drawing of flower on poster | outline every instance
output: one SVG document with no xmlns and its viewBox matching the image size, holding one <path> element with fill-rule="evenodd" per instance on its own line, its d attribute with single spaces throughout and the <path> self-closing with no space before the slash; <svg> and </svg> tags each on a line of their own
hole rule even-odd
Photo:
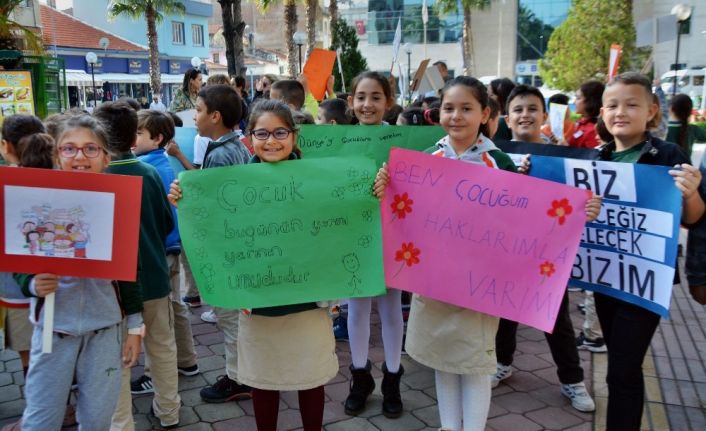
<svg viewBox="0 0 706 431">
<path fill-rule="evenodd" d="M 49 257 L 86 258 L 88 245 L 90 241 L 90 224 L 84 219 L 86 212 L 82 206 L 76 206 L 65 208 L 54 208 L 49 204 L 41 204 L 21 211 L 21 221 L 17 227 L 17 235 L 21 236 L 20 240 L 24 243 L 25 254 Z"/>
</svg>

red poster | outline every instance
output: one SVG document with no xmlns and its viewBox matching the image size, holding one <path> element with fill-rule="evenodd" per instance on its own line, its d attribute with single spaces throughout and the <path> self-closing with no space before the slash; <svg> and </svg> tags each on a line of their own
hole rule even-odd
<svg viewBox="0 0 706 431">
<path fill-rule="evenodd" d="M 0 220 L 2 224 L 0 231 L 0 271 L 26 273 L 52 273 L 60 275 L 134 281 L 136 276 L 140 218 L 142 177 L 105 174 L 84 173 L 24 168 L 0 167 Z"/>
</svg>

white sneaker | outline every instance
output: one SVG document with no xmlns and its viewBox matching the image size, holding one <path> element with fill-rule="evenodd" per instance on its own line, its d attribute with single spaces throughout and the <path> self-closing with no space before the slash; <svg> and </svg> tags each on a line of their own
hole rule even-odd
<svg viewBox="0 0 706 431">
<path fill-rule="evenodd" d="M 591 412 L 595 411 L 595 404 L 588 392 L 584 383 L 580 382 L 575 384 L 561 384 L 561 393 L 571 400 L 572 407 L 581 412 Z"/>
<path fill-rule="evenodd" d="M 217 323 L 217 317 L 214 312 L 215 311 L 211 310 L 201 314 L 201 317 L 200 315 L 201 320 L 207 323 L 213 323 L 213 324 Z"/>
<path fill-rule="evenodd" d="M 512 375 L 512 369 L 511 365 L 504 365 L 500 363 L 497 363 L 497 369 L 496 374 L 491 377 L 491 388 L 495 388 L 499 385 L 500 381 L 504 380 L 508 378 Z"/>
</svg>

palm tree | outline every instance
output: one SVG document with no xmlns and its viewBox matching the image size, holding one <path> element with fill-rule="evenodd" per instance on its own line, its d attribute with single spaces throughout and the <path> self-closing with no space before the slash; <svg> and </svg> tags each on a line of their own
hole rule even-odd
<svg viewBox="0 0 706 431">
<path fill-rule="evenodd" d="M 331 26 L 331 38 L 333 38 L 333 23 L 337 21 L 338 19 L 338 4 L 337 0 L 330 0 L 329 5 L 329 11 Z"/>
<path fill-rule="evenodd" d="M 316 37 L 316 18 L 318 7 L 318 0 L 306 0 L 306 19 L 307 41 L 307 58 L 311 53 L 315 47 Z"/>
<path fill-rule="evenodd" d="M 22 0 L 0 0 L 0 50 L 12 50 L 17 51 L 23 47 L 35 53 L 43 53 L 43 47 L 41 35 L 34 32 L 29 28 L 22 25 L 17 22 L 10 16 L 15 9 L 24 1 Z M 24 41 L 24 46 L 17 42 Z"/>
<path fill-rule="evenodd" d="M 296 9 L 296 0 L 283 0 L 284 8 L 284 15 L 285 21 L 284 34 L 287 47 L 288 75 L 293 76 L 297 76 L 297 49 L 295 44 L 293 38 L 298 22 L 298 17 Z M 258 0 L 258 4 L 261 10 L 265 11 L 271 6 L 277 2 L 276 0 Z"/>
<path fill-rule="evenodd" d="M 245 76 L 246 70 L 244 63 L 243 36 L 245 25 L 242 16 L 241 0 L 217 0 L 221 6 L 223 26 L 223 34 L 225 43 L 228 72 L 229 76 Z"/>
<path fill-rule="evenodd" d="M 464 74 L 471 76 L 474 73 L 472 29 L 471 24 L 472 10 L 476 9 L 481 10 L 489 7 L 492 0 L 460 0 L 460 4 L 463 16 L 463 52 Z M 437 3 L 442 13 L 453 12 L 458 12 L 458 4 L 457 0 L 441 0 Z"/>
<path fill-rule="evenodd" d="M 185 7 L 179 0 L 112 0 L 108 7 L 108 13 L 111 18 L 115 18 L 121 16 L 125 16 L 135 20 L 144 18 L 147 23 L 147 35 L 149 50 L 149 70 L 151 91 L 155 95 L 161 94 L 161 78 L 159 61 L 158 38 L 156 28 L 156 24 L 162 22 L 164 14 L 174 14 L 183 15 L 186 11 Z"/>
</svg>

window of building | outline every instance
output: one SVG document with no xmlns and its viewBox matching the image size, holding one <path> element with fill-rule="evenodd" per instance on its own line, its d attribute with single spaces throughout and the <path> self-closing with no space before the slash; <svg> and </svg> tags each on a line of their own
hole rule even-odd
<svg viewBox="0 0 706 431">
<path fill-rule="evenodd" d="M 201 25 L 192 24 L 192 41 L 194 46 L 204 46 L 203 31 L 203 26 Z"/>
<path fill-rule="evenodd" d="M 364 19 L 344 16 L 351 25 L 355 25 L 358 35 L 368 34 L 368 44 L 375 45 L 392 44 L 394 39 L 398 21 L 400 21 L 402 33 L 402 42 L 419 43 L 424 42 L 424 27 L 422 19 L 423 11 L 423 0 L 372 0 L 368 2 L 367 15 L 367 26 Z M 461 12 L 452 12 L 445 14 L 439 14 L 437 8 L 433 6 L 437 0 L 426 0 L 428 19 L 426 37 L 427 43 L 449 43 L 456 42 L 461 38 L 463 31 L 463 18 Z"/>
<path fill-rule="evenodd" d="M 172 38 L 173 44 L 177 44 L 182 45 L 184 44 L 184 23 L 182 22 L 172 21 Z"/>
<path fill-rule="evenodd" d="M 31 0 L 22 0 L 19 4 L 20 7 L 32 7 L 32 5 Z"/>
<path fill-rule="evenodd" d="M 215 52 L 213 54 L 213 62 L 219 64 L 220 62 L 220 58 L 219 53 Z"/>
<path fill-rule="evenodd" d="M 559 26 L 566 18 L 571 5 L 571 0 L 520 0 L 518 6 L 517 39 L 517 61 L 533 60 L 543 58 L 550 37 L 555 28 Z"/>
</svg>

